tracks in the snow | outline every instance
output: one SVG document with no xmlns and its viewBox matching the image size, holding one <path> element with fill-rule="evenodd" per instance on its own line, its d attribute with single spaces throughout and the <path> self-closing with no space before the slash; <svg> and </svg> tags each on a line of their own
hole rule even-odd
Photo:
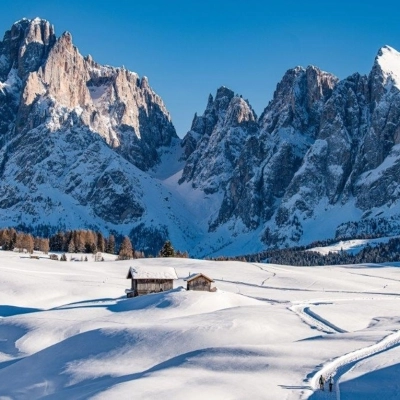
<svg viewBox="0 0 400 400">
<path fill-rule="evenodd" d="M 316 313 L 310 310 L 310 306 L 312 305 L 329 304 L 329 302 L 317 302 L 313 303 L 311 302 L 309 303 L 305 303 L 292 305 L 289 309 L 294 312 L 309 326 L 325 333 L 345 333 L 346 331 L 337 326 L 320 316 Z"/>
<path fill-rule="evenodd" d="M 313 375 L 309 382 L 312 389 L 317 391 L 318 385 L 318 379 L 321 374 L 325 376 L 333 376 L 336 383 L 335 386 L 336 400 L 340 400 L 340 377 L 350 370 L 354 365 L 360 361 L 376 355 L 383 352 L 391 349 L 400 345 L 400 331 L 396 331 L 393 333 L 388 335 L 378 342 L 372 345 L 350 352 L 335 359 L 325 365 Z"/>
<path fill-rule="evenodd" d="M 329 362 L 315 372 L 308 381 L 310 388 L 314 393 L 311 397 L 316 399 L 322 397 L 318 395 L 318 380 L 321 374 L 326 377 L 333 376 L 335 383 L 335 390 L 336 400 L 340 400 L 340 378 L 351 369 L 354 365 L 360 361 L 396 347 L 400 345 L 400 329 L 385 337 L 376 343 L 340 356 Z M 313 328 L 317 329 L 322 332 L 330 334 L 337 333 L 345 333 L 346 331 L 338 327 L 320 316 L 316 313 L 310 310 L 310 306 L 316 306 L 322 304 L 328 304 L 331 302 L 328 301 L 324 302 L 306 302 L 292 305 L 289 309 L 294 312 L 307 324 Z M 310 398 L 309 392 L 303 399 Z"/>
</svg>

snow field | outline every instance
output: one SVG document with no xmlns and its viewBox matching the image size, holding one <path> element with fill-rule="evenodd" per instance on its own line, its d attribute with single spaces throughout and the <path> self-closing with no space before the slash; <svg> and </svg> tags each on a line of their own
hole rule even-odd
<svg viewBox="0 0 400 400">
<path fill-rule="evenodd" d="M 395 355 L 400 341 L 398 307 L 400 288 L 397 268 L 388 266 L 296 267 L 235 262 L 215 262 L 190 259 L 146 259 L 115 262 L 111 256 L 104 262 L 64 262 L 23 258 L 17 253 L 0 251 L 0 399 L 111 399 L 115 398 L 168 399 L 297 399 L 316 398 L 365 399 L 365 379 L 379 385 L 381 375 L 387 370 L 392 375 L 399 370 Z M 131 284 L 126 275 L 130 266 L 173 267 L 179 278 L 172 291 L 130 299 L 125 298 L 124 291 Z M 214 279 L 218 289 L 215 293 L 188 292 L 184 289 L 186 276 L 200 271 Z M 331 394 L 317 390 L 316 382 L 321 373 L 335 376 L 335 392 Z M 387 399 L 396 394 L 396 382 L 388 388 L 384 380 Z"/>
</svg>

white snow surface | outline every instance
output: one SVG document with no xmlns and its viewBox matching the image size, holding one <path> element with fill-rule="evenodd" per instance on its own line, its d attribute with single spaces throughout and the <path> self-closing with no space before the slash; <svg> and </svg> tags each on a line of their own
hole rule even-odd
<svg viewBox="0 0 400 400">
<path fill-rule="evenodd" d="M 393 84 L 400 90 L 400 52 L 389 46 L 385 46 L 380 49 L 381 55 L 377 56 L 377 61 L 381 68 L 385 79 L 391 78 Z"/>
<path fill-rule="evenodd" d="M 142 266 L 131 266 L 129 270 L 130 276 L 136 279 L 178 279 L 174 267 L 157 266 L 153 266 L 148 267 L 146 266 Z"/>
<path fill-rule="evenodd" d="M 166 258 L 114 261 L 115 256 L 104 255 L 106 262 L 95 262 L 91 256 L 88 262 L 54 261 L 39 253 L 40 259 L 31 259 L 25 254 L 0 251 L 0 399 L 156 399 L 323 399 L 395 399 L 398 394 L 400 343 L 400 283 L 398 266 L 392 265 L 368 265 L 303 267 Z M 127 299 L 123 292 L 129 285 L 125 275 L 133 264 L 144 269 L 174 268 L 178 277 L 172 291 Z M 201 272 L 215 280 L 216 292 L 193 292 L 184 290 L 186 276 Z M 320 373 L 334 378 L 334 392 L 321 391 L 316 387 Z"/>
<path fill-rule="evenodd" d="M 385 237 L 373 239 L 362 239 L 342 240 L 327 246 L 314 247 L 306 251 L 311 251 L 318 252 L 323 255 L 326 255 L 330 253 L 337 253 L 341 251 L 345 251 L 352 254 L 357 254 L 367 246 L 374 247 L 382 243 L 386 243 L 390 240 L 399 237 L 396 236 L 392 237 Z"/>
</svg>

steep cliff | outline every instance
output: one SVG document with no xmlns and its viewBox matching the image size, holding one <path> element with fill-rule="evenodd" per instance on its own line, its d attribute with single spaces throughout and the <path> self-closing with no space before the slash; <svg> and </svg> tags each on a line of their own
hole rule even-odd
<svg viewBox="0 0 400 400">
<path fill-rule="evenodd" d="M 388 46 L 380 48 L 368 77 L 356 74 L 342 80 L 313 66 L 293 68 L 285 73 L 272 98 L 258 119 L 249 102 L 226 87 L 219 88 L 214 96 L 210 95 L 203 115 L 194 115 L 191 128 L 182 140 L 177 137 L 168 112 L 160 97 L 151 89 L 147 79 L 125 69 L 97 64 L 91 56 L 83 57 L 73 44 L 71 34 L 67 32 L 57 37 L 51 23 L 37 18 L 33 20 L 24 19 L 15 23 L 0 42 L 0 224 L 52 231 L 59 229 L 90 228 L 130 235 L 136 245 L 154 253 L 167 237 L 179 248 L 189 250 L 192 255 L 241 254 L 272 246 L 283 247 L 336 236 L 387 235 L 399 231 L 400 165 L 400 53 Z"/>
</svg>

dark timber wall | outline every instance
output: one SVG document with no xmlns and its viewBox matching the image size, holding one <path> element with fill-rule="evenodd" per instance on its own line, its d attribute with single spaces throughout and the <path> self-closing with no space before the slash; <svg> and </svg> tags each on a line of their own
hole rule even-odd
<svg viewBox="0 0 400 400">
<path fill-rule="evenodd" d="M 174 289 L 173 288 L 173 279 L 132 279 L 132 284 L 131 288 L 134 293 L 134 296 L 138 296 L 147 294 L 151 293 L 155 293 Z"/>
<path fill-rule="evenodd" d="M 202 291 L 210 291 L 211 289 L 211 281 L 210 281 L 203 276 L 199 276 L 187 282 L 187 290 Z"/>
</svg>

